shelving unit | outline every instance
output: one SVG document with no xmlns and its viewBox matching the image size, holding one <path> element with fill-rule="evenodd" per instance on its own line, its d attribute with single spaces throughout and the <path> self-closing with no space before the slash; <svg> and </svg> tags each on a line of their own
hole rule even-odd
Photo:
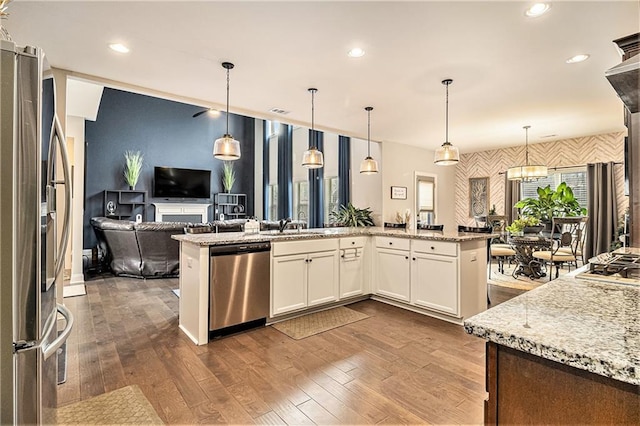
<svg viewBox="0 0 640 426">
<path fill-rule="evenodd" d="M 124 219 L 135 220 L 136 214 L 142 214 L 143 221 L 146 220 L 146 209 L 148 201 L 147 191 L 131 190 L 104 190 L 104 201 L 103 208 L 104 216 L 113 219 Z"/>
<path fill-rule="evenodd" d="M 215 193 L 214 198 L 216 213 L 214 219 L 218 219 L 220 214 L 224 214 L 224 217 L 232 219 L 243 218 L 246 216 L 247 205 L 246 207 L 247 199 L 246 194 L 220 193 Z"/>
</svg>

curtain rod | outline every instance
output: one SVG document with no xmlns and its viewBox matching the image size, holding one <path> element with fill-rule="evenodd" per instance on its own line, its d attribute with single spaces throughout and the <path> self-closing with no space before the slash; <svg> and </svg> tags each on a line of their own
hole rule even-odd
<svg viewBox="0 0 640 426">
<path fill-rule="evenodd" d="M 556 170 L 569 169 L 573 169 L 582 167 L 586 167 L 588 165 L 573 165 L 571 166 L 564 166 L 552 167 L 548 167 L 548 170 Z M 624 165 L 624 162 L 613 162 L 614 165 Z M 498 173 L 499 175 L 503 175 L 507 173 L 506 171 L 503 171 Z M 590 163 L 593 164 L 595 163 Z"/>
</svg>

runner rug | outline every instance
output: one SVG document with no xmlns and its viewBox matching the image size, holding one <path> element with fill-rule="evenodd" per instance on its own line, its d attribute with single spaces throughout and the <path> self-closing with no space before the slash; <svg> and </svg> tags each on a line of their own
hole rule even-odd
<svg viewBox="0 0 640 426">
<path fill-rule="evenodd" d="M 272 327 L 294 339 L 298 340 L 358 321 L 368 318 L 368 315 L 345 307 L 337 307 L 330 309 L 313 313 L 281 322 L 272 325 Z"/>
<path fill-rule="evenodd" d="M 132 385 L 82 401 L 58 408 L 57 413 L 57 425 L 63 425 L 115 425 L 160 425 L 164 424 L 140 389 L 137 385 Z"/>
</svg>

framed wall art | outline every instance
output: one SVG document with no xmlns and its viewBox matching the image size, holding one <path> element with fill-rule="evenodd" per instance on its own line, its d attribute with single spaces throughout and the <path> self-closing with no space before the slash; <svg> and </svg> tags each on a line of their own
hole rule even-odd
<svg viewBox="0 0 640 426">
<path fill-rule="evenodd" d="M 393 186 L 391 186 L 391 199 L 401 199 L 406 200 L 407 198 L 407 187 Z"/>
<path fill-rule="evenodd" d="M 478 178 L 469 178 L 469 217 L 482 216 L 486 216 L 489 211 L 489 177 L 480 177 Z"/>
</svg>

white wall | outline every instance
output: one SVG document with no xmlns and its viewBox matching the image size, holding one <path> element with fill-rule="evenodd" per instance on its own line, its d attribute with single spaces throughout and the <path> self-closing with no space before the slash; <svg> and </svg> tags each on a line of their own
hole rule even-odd
<svg viewBox="0 0 640 426">
<path fill-rule="evenodd" d="M 371 156 L 378 161 L 379 173 L 371 175 L 359 174 L 360 164 L 367 155 L 367 141 L 355 138 L 351 138 L 351 159 L 350 163 L 351 175 L 351 201 L 354 206 L 358 208 L 362 208 L 369 207 L 373 212 L 374 223 L 378 226 L 382 226 L 384 221 L 382 218 L 383 205 L 382 176 L 387 165 L 383 165 L 380 143 L 371 142 Z"/>
<path fill-rule="evenodd" d="M 384 166 L 382 174 L 382 197 L 383 203 L 382 216 L 384 222 L 395 222 L 396 212 L 404 213 L 405 209 L 410 209 L 412 216 L 411 226 L 415 228 L 415 182 L 414 175 L 416 171 L 430 173 L 437 175 L 437 182 L 436 215 L 435 223 L 443 224 L 445 231 L 457 231 L 457 224 L 455 219 L 456 173 L 456 166 L 437 166 L 433 163 L 434 151 L 397 143 L 385 142 L 382 146 L 382 159 Z M 399 186 L 407 188 L 407 200 L 390 199 L 390 186 Z"/>
<path fill-rule="evenodd" d="M 84 165 L 85 133 L 84 118 L 75 116 L 66 116 L 66 138 L 73 138 L 73 154 L 70 153 L 70 158 L 73 158 L 72 165 L 73 169 L 72 204 L 71 257 L 71 269 L 70 284 L 84 283 L 83 266 L 83 220 L 84 212 L 83 208 L 84 202 Z"/>
</svg>

